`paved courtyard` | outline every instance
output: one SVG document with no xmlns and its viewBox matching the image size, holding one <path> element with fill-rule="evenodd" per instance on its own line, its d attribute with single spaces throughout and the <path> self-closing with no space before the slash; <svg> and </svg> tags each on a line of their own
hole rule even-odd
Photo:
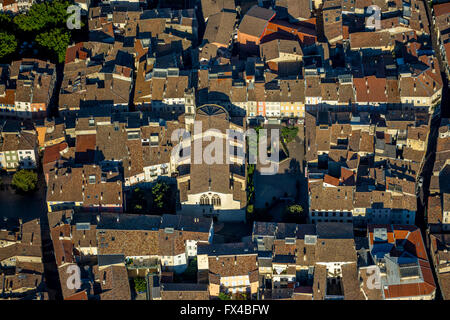
<svg viewBox="0 0 450 320">
<path fill-rule="evenodd" d="M 263 175 L 259 172 L 261 167 L 258 163 L 254 179 L 255 189 L 255 208 L 265 208 L 267 203 L 270 205 L 273 201 L 274 196 L 276 199 L 285 198 L 290 198 L 294 201 L 300 203 L 305 210 L 307 210 L 307 183 L 304 174 L 303 162 L 304 158 L 304 144 L 301 138 L 303 135 L 301 127 L 296 138 L 287 145 L 289 152 L 289 157 L 281 162 L 278 171 L 277 175 Z M 281 202 L 280 204 L 271 209 L 270 213 L 275 221 L 281 221 L 284 209 L 286 204 Z M 280 128 L 281 126 L 270 125 L 270 128 Z M 297 183 L 300 185 L 299 191 L 297 194 Z"/>
</svg>

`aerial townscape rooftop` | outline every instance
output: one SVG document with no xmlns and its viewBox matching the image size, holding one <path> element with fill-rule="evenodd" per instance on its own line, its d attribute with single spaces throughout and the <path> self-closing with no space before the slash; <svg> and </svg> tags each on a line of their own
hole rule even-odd
<svg viewBox="0 0 450 320">
<path fill-rule="evenodd" d="M 450 0 L 107 0 L 0 0 L 0 300 L 147 300 L 155 306 L 165 300 L 261 300 L 269 303 L 286 299 L 297 305 L 309 300 L 450 300 Z M 178 315 L 200 315 L 203 309 L 185 303 Z M 205 309 L 208 316 L 229 310 Z"/>
</svg>

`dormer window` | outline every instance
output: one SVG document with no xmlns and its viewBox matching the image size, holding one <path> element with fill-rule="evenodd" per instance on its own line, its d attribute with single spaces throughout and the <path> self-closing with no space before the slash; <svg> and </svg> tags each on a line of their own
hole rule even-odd
<svg viewBox="0 0 450 320">
<path fill-rule="evenodd" d="M 150 142 L 151 146 L 158 146 L 159 144 L 159 135 L 156 133 L 152 133 L 150 137 Z"/>
</svg>

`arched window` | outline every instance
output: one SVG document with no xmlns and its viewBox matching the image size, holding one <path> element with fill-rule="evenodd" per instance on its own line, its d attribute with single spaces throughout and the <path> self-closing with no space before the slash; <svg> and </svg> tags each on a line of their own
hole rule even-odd
<svg viewBox="0 0 450 320">
<path fill-rule="evenodd" d="M 200 199 L 200 205 L 210 205 L 210 200 L 208 196 L 206 195 L 202 195 Z"/>
<path fill-rule="evenodd" d="M 215 194 L 215 195 L 212 196 L 212 204 L 215 206 L 221 206 L 221 200 L 219 196 Z"/>
</svg>

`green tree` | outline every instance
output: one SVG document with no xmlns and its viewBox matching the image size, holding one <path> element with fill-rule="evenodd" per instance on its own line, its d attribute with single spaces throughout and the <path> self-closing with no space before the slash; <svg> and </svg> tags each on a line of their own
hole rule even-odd
<svg viewBox="0 0 450 320">
<path fill-rule="evenodd" d="M 170 188 L 168 184 L 164 182 L 158 182 L 152 187 L 153 205 L 154 207 L 158 209 L 163 209 L 161 208 L 167 207 L 169 195 Z"/>
<path fill-rule="evenodd" d="M 302 213 L 303 211 L 303 210 L 302 206 L 298 204 L 293 204 L 295 205 L 289 205 L 287 209 L 288 213 L 293 214 L 298 214 L 298 215 Z"/>
<path fill-rule="evenodd" d="M 25 31 L 38 31 L 44 28 L 46 24 L 48 19 L 48 15 L 45 9 L 45 4 L 35 4 L 32 6 L 27 14 L 19 14 L 14 17 L 14 23 L 20 30 Z"/>
<path fill-rule="evenodd" d="M 294 126 L 292 127 L 283 127 L 281 133 L 282 137 L 286 143 L 288 143 L 295 139 L 298 133 L 299 128 Z"/>
<path fill-rule="evenodd" d="M 64 62 L 67 48 L 70 43 L 70 33 L 66 31 L 61 31 L 63 30 L 54 28 L 47 32 L 44 32 L 36 36 L 36 42 L 43 47 L 48 49 L 56 54 L 58 58 L 58 62 Z"/>
<path fill-rule="evenodd" d="M 24 192 L 28 192 L 34 190 L 36 187 L 38 179 L 36 173 L 30 170 L 22 170 L 24 169 L 17 171 L 14 175 L 12 181 L 12 186 L 16 188 L 16 189 Z"/>
<path fill-rule="evenodd" d="M 29 11 L 25 14 L 21 14 L 14 17 L 14 23 L 20 30 L 25 31 L 41 31 L 45 28 L 52 28 L 57 26 L 64 27 L 68 17 L 67 9 L 70 4 L 68 1 L 55 1 L 49 1 L 38 3 L 33 4 Z"/>
<path fill-rule="evenodd" d="M 147 209 L 147 202 L 145 196 L 145 194 L 143 190 L 139 188 L 136 188 L 132 191 L 130 199 L 129 209 L 132 213 L 141 214 L 145 213 Z"/>
<path fill-rule="evenodd" d="M 299 223 L 300 222 L 302 218 L 301 213 L 302 215 L 303 210 L 302 206 L 298 204 L 294 204 L 287 207 L 286 208 L 284 214 L 284 222 L 297 223 Z"/>
<path fill-rule="evenodd" d="M 1 42 L 0 49 L 0 58 L 2 58 L 16 51 L 17 47 L 17 41 L 14 35 L 10 34 L 6 32 L 0 32 L 0 44 Z"/>
<path fill-rule="evenodd" d="M 222 300 L 231 300 L 231 295 L 229 294 L 223 293 L 225 292 L 220 292 L 218 296 L 219 299 Z"/>
<path fill-rule="evenodd" d="M 5 30 L 10 29 L 13 21 L 12 16 L 6 13 L 0 13 L 0 29 Z"/>
<path fill-rule="evenodd" d="M 255 164 L 249 164 L 248 167 L 248 176 L 252 176 L 254 174 L 255 168 Z"/>
<path fill-rule="evenodd" d="M 48 19 L 48 23 L 56 25 L 65 25 L 69 16 L 67 9 L 70 5 L 71 4 L 67 1 L 54 1 L 50 2 L 44 2 L 47 6 Z"/>
<path fill-rule="evenodd" d="M 134 284 L 135 290 L 137 293 L 146 292 L 147 290 L 147 286 L 145 278 L 141 277 L 138 277 L 134 278 Z"/>
</svg>

